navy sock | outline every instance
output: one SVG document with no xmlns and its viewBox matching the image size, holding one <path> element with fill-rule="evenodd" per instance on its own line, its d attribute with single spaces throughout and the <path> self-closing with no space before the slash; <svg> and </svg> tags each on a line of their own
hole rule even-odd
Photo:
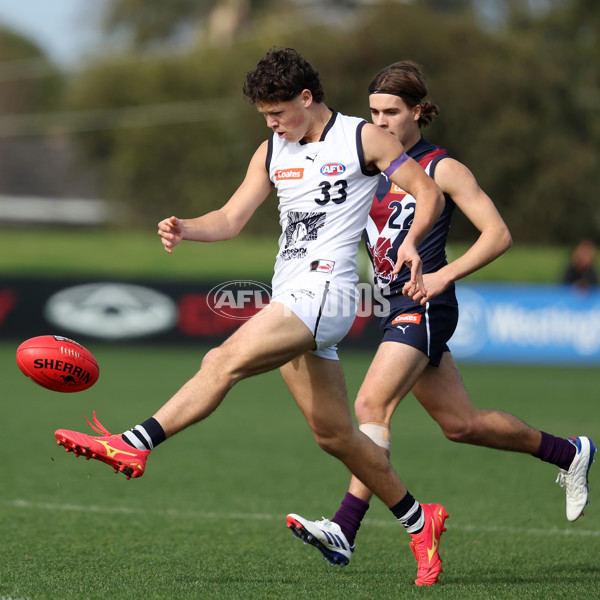
<svg viewBox="0 0 600 600">
<path fill-rule="evenodd" d="M 127 431 L 122 434 L 123 440 L 130 445 L 140 450 L 151 450 L 165 440 L 166 436 L 162 427 L 157 420 L 152 417 L 142 423 Z"/>
<path fill-rule="evenodd" d="M 545 432 L 541 432 L 542 436 L 542 440 L 538 449 L 534 456 L 545 462 L 553 464 L 566 471 L 568 470 L 576 454 L 576 447 L 567 439 L 559 438 Z"/>
<path fill-rule="evenodd" d="M 369 507 L 369 503 L 348 493 L 346 493 L 340 507 L 334 516 L 331 521 L 339 525 L 350 545 L 353 545 L 357 533 L 360 527 L 362 519 L 366 513 Z"/>
</svg>

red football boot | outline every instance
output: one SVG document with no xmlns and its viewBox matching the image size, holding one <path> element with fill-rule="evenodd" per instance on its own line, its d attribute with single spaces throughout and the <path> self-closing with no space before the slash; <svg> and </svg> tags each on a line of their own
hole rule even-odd
<svg viewBox="0 0 600 600">
<path fill-rule="evenodd" d="M 412 540 L 409 545 L 418 563 L 417 578 L 414 583 L 419 586 L 431 585 L 437 582 L 439 575 L 442 571 L 442 561 L 439 555 L 439 543 L 441 535 L 446 529 L 444 526 L 445 519 L 449 516 L 443 506 L 438 504 L 422 504 L 421 506 L 424 512 L 425 520 L 425 525 L 423 530 L 417 534 L 411 534 Z"/>
<path fill-rule="evenodd" d="M 93 416 L 94 425 L 85 417 L 86 421 L 94 431 L 101 434 L 101 436 L 91 436 L 86 434 L 68 430 L 60 429 L 55 432 L 58 445 L 64 446 L 67 452 L 73 451 L 77 457 L 83 455 L 88 459 L 94 459 L 105 463 L 114 468 L 115 473 L 123 472 L 127 479 L 140 477 L 144 474 L 146 459 L 151 450 L 139 450 L 130 445 L 123 440 L 121 434 L 113 435 L 97 420 L 95 410 Z"/>
</svg>

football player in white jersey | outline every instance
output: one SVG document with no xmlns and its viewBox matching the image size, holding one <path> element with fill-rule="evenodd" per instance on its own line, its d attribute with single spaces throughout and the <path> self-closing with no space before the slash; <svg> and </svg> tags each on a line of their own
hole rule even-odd
<svg viewBox="0 0 600 600">
<path fill-rule="evenodd" d="M 395 250 L 402 242 L 415 207 L 415 199 L 383 176 L 373 202 L 367 229 L 367 245 L 374 269 L 376 284 L 381 286 L 391 307 L 390 313 L 381 319 L 382 341 L 355 400 L 355 413 L 361 429 L 389 455 L 391 448 L 390 420 L 397 406 L 410 390 L 447 436 L 452 441 L 529 454 L 559 467 L 558 481 L 566 490 L 566 511 L 568 520 L 573 521 L 580 517 L 588 501 L 587 477 L 596 449 L 588 437 L 560 438 L 532 428 L 513 415 L 497 410 L 480 410 L 474 407 L 462 382 L 457 366 L 447 345 L 459 319 L 454 282 L 481 268 L 505 252 L 512 243 L 510 233 L 492 201 L 480 188 L 473 175 L 464 165 L 450 157 L 446 150 L 425 140 L 419 131 L 438 113 L 438 107 L 425 98 L 427 89 L 419 67 L 408 60 L 391 65 L 377 74 L 369 86 L 369 103 L 373 122 L 400 140 L 409 155 L 419 162 L 440 187 L 446 198 L 444 211 L 418 248 L 422 260 L 426 295 L 412 287 L 409 273 L 403 268 L 399 272 L 394 260 Z M 352 477 L 349 488 L 338 511 L 331 520 L 310 521 L 294 513 L 288 515 L 288 525 L 296 535 L 319 548 L 326 559 L 338 554 L 339 539 L 347 547 L 352 547 L 363 517 L 368 509 L 371 492 L 358 478 Z M 461 256 L 448 263 L 444 251 L 454 207 L 459 208 L 480 232 L 474 244 Z M 343 561 L 333 561 L 344 566 L 350 558 L 350 551 Z"/>
<path fill-rule="evenodd" d="M 331 111 L 326 104 L 317 72 L 293 49 L 272 49 L 245 78 L 244 94 L 255 104 L 274 134 L 255 151 L 242 184 L 222 208 L 193 219 L 170 217 L 160 222 L 157 230 L 165 250 L 170 253 L 183 240 L 207 242 L 229 239 L 238 234 L 274 186 L 278 190 L 282 234 L 273 283 L 273 301 L 205 356 L 199 371 L 150 418 L 122 434 L 112 435 L 93 417 L 97 437 L 62 429 L 55 431 L 56 440 L 68 450 L 106 463 L 129 478 L 143 475 L 148 454 L 159 443 L 211 414 L 238 380 L 279 367 L 287 385 L 306 418 L 320 447 L 340 460 L 383 501 L 411 536 L 411 547 L 418 561 L 417 585 L 429 585 L 436 582 L 442 566 L 437 549 L 447 512 L 440 504 L 419 504 L 408 492 L 377 445 L 354 425 L 347 399 L 345 384 L 335 347 L 351 327 L 354 316 L 355 257 L 380 172 L 385 172 L 389 178 L 419 200 L 412 225 L 398 252 L 397 264 L 409 268 L 411 290 L 427 298 L 422 278 L 420 258 L 416 248 L 444 209 L 444 199 L 438 187 L 415 161 L 407 157 L 399 140 L 375 125 Z"/>
</svg>

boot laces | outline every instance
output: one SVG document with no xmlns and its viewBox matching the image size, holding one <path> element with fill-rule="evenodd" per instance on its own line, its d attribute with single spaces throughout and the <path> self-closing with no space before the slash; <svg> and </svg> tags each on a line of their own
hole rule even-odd
<svg viewBox="0 0 600 600">
<path fill-rule="evenodd" d="M 98 433 L 102 436 L 110 436 L 112 435 L 99 421 L 96 416 L 96 412 L 93 410 L 93 425 L 89 420 L 86 415 L 85 419 L 90 427 L 97 433 Z"/>
</svg>

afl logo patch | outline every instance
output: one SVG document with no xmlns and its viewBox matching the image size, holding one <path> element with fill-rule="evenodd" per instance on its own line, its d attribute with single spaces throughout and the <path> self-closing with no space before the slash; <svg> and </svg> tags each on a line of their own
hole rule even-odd
<svg viewBox="0 0 600 600">
<path fill-rule="evenodd" d="M 345 172 L 346 168 L 343 164 L 339 163 L 328 163 L 323 165 L 320 170 L 321 174 L 328 176 L 335 176 L 340 175 Z"/>
</svg>

